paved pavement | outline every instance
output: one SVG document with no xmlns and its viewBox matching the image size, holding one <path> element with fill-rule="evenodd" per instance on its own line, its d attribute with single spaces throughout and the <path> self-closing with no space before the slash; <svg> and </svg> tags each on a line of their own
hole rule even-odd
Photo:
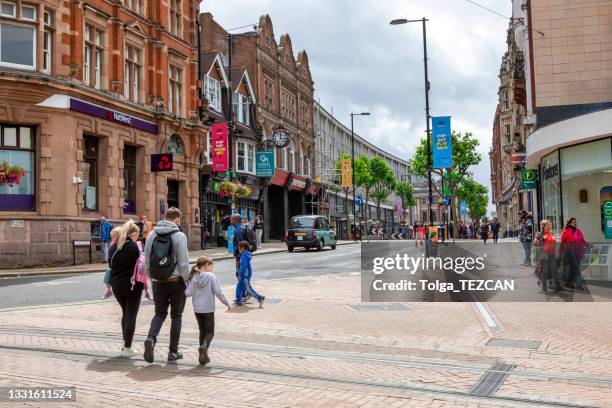
<svg viewBox="0 0 612 408">
<path fill-rule="evenodd" d="M 164 327 L 156 352 L 156 363 L 148 366 L 140 356 L 129 359 L 117 358 L 120 348 L 119 307 L 111 300 L 0 309 L 0 386 L 44 385 L 77 387 L 77 401 L 67 405 L 83 407 L 111 406 L 304 407 L 506 407 L 564 406 L 575 407 L 612 407 L 612 304 L 608 303 L 444 303 L 412 303 L 375 305 L 360 303 L 360 277 L 358 271 L 256 281 L 257 287 L 269 300 L 262 310 L 253 304 L 216 314 L 216 335 L 211 352 L 212 363 L 204 368 L 197 366 L 197 327 L 190 304 L 185 310 L 181 346 L 186 358 L 175 365 L 164 361 L 169 325 Z M 135 347 L 139 352 L 153 311 L 152 304 L 144 302 L 138 318 Z M 503 246 L 486 248 L 500 259 L 504 258 Z M 46 402 L 30 406 L 51 406 Z M 229 294 L 232 287 L 223 288 Z"/>
</svg>

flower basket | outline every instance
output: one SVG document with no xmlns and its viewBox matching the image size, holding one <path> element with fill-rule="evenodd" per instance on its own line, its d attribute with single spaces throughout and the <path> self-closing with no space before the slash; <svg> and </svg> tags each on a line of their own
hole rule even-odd
<svg viewBox="0 0 612 408">
<path fill-rule="evenodd" d="M 226 180 L 219 183 L 218 188 L 218 194 L 223 197 L 240 198 L 246 197 L 250 195 L 252 191 L 251 188 L 237 181 L 230 181 Z"/>
<path fill-rule="evenodd" d="M 0 164 L 0 185 L 6 184 L 10 187 L 20 184 L 21 178 L 25 176 L 25 171 L 21 166 L 17 165 L 11 165 L 6 161 L 2 161 Z"/>
<path fill-rule="evenodd" d="M 235 183 L 237 184 L 236 195 L 237 198 L 242 198 L 250 196 L 252 192 L 251 188 L 245 185 L 240 183 Z"/>
</svg>

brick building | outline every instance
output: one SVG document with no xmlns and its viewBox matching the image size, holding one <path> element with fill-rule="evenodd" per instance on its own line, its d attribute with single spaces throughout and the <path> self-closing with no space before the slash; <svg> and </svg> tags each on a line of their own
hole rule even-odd
<svg viewBox="0 0 612 408">
<path fill-rule="evenodd" d="M 244 68 L 249 73 L 255 93 L 256 107 L 256 121 L 251 125 L 263 139 L 270 139 L 279 125 L 285 128 L 290 134 L 289 146 L 276 150 L 276 169 L 275 174 L 266 185 L 262 194 L 266 238 L 282 238 L 292 215 L 316 212 L 316 199 L 320 187 L 314 180 L 315 159 L 314 144 L 314 90 L 306 51 L 300 51 L 296 58 L 292 48 L 290 36 L 286 34 L 282 35 L 278 44 L 275 38 L 272 22 L 268 15 L 261 16 L 255 31 L 244 35 L 229 35 L 214 19 L 210 13 L 204 13 L 199 16 L 202 29 L 202 49 L 204 53 L 219 52 L 227 56 L 229 49 L 228 38 L 232 39 L 232 66 Z"/>
<path fill-rule="evenodd" d="M 196 27 L 199 1 L 174 0 L 159 2 L 138 0 L 116 1 L 7 0 L 2 2 L 0 21 L 2 55 L 0 59 L 0 160 L 25 168 L 25 177 L 16 186 L 0 185 L 0 267 L 72 263 L 74 240 L 92 240 L 94 253 L 99 259 L 100 253 L 95 238 L 99 230 L 97 220 L 103 215 L 117 223 L 144 213 L 152 220 L 159 219 L 170 205 L 183 209 L 183 227 L 193 248 L 199 246 L 200 230 L 197 210 L 199 193 L 198 182 L 202 153 L 205 149 L 206 130 L 198 117 Z M 161 152 L 174 152 L 174 171 L 165 173 L 151 173 L 149 155 Z"/>
</svg>

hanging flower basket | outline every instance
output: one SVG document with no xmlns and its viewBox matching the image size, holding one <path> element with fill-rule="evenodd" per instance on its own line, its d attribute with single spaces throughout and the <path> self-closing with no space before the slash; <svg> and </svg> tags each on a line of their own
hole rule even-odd
<svg viewBox="0 0 612 408">
<path fill-rule="evenodd" d="M 246 197 L 250 195 L 252 191 L 249 187 L 237 181 L 232 181 L 226 180 L 218 183 L 218 194 L 223 197 L 240 198 Z"/>
<path fill-rule="evenodd" d="M 25 176 L 25 171 L 21 166 L 17 165 L 11 165 L 6 161 L 2 161 L 0 164 L 0 185 L 6 184 L 10 187 L 20 184 L 21 178 Z"/>
</svg>

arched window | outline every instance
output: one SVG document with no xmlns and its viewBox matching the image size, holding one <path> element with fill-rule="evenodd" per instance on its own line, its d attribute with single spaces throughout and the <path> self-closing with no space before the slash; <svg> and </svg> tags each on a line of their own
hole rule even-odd
<svg viewBox="0 0 612 408">
<path fill-rule="evenodd" d="M 179 135 L 175 134 L 170 137 L 170 139 L 168 143 L 168 151 L 169 151 L 178 156 L 184 156 L 185 149 L 182 141 Z"/>
<path fill-rule="evenodd" d="M 299 167 L 300 174 L 304 175 L 307 173 L 305 165 L 306 163 L 306 154 L 307 154 L 303 144 L 301 142 L 300 144 L 300 169 Z"/>
<path fill-rule="evenodd" d="M 296 157 L 295 146 L 291 140 L 289 147 L 289 160 L 290 158 L 288 165 L 289 170 L 293 172 L 296 172 Z"/>
</svg>

